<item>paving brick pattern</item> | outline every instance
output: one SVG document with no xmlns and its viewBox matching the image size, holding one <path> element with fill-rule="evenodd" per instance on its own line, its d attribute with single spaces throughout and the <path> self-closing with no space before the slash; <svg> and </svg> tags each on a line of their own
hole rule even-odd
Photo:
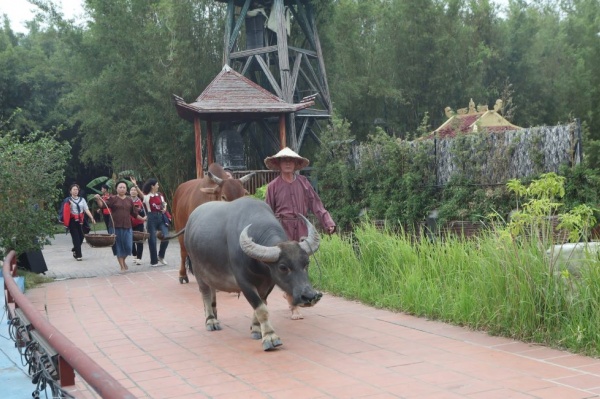
<svg viewBox="0 0 600 399">
<path fill-rule="evenodd" d="M 369 307 L 356 302 L 326 295 L 316 307 L 303 310 L 304 320 L 292 321 L 280 291 L 274 291 L 269 302 L 271 322 L 284 344 L 277 351 L 263 352 L 260 342 L 250 339 L 251 308 L 243 297 L 230 293 L 218 293 L 218 312 L 223 331 L 205 331 L 202 303 L 195 280 L 183 285 L 178 283 L 178 247 L 175 241 L 167 251 L 168 267 L 130 266 L 130 273 L 118 274 L 118 265 L 109 250 L 84 248 L 84 262 L 77 262 L 70 257 L 69 243 L 59 236 L 44 252 L 52 276 L 62 279 L 28 291 L 27 296 L 52 323 L 139 398 L 429 398 L 536 398 L 579 399 L 600 397 L 600 360 L 498 337 L 438 322 Z M 79 376 L 70 391 L 79 398 L 98 397 Z"/>
</svg>

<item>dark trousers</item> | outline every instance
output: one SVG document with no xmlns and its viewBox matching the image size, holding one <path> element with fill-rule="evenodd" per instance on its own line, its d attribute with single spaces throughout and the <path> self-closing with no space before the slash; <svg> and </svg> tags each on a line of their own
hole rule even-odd
<svg viewBox="0 0 600 399">
<path fill-rule="evenodd" d="M 149 233 L 148 244 L 150 253 L 151 263 L 153 265 L 158 263 L 158 258 L 164 258 L 167 247 L 168 247 L 169 241 L 161 241 L 159 247 L 157 254 L 157 241 L 156 232 L 160 230 L 165 238 L 168 234 L 168 228 L 165 224 L 161 212 L 148 212 L 147 228 Z"/>
<path fill-rule="evenodd" d="M 142 259 L 143 249 L 143 242 L 137 242 L 139 243 L 134 242 L 132 248 L 132 256 L 133 256 L 140 260 Z M 142 222 L 142 224 L 132 227 L 133 231 L 137 231 L 142 232 L 144 231 L 144 225 Z"/>
<path fill-rule="evenodd" d="M 82 256 L 81 246 L 82 246 L 84 235 L 81 224 L 77 220 L 71 219 L 69 225 L 69 231 L 72 238 L 73 248 L 76 258 L 81 258 Z"/>
</svg>

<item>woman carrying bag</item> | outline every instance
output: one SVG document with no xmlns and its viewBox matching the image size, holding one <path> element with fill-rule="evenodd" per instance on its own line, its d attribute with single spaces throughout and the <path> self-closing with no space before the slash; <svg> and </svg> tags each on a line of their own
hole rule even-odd
<svg viewBox="0 0 600 399">
<path fill-rule="evenodd" d="M 72 253 L 74 258 L 78 261 L 82 261 L 82 252 L 81 248 L 84 238 L 83 226 L 85 222 L 85 216 L 87 214 L 95 225 L 95 221 L 91 212 L 85 199 L 79 196 L 80 187 L 76 184 L 72 184 L 69 191 L 70 195 L 63 203 L 63 207 L 62 211 L 63 217 L 63 223 L 71 235 L 73 244 Z"/>
<path fill-rule="evenodd" d="M 143 198 L 143 194 L 137 185 L 137 182 L 134 177 L 131 177 L 130 180 L 134 185 L 130 188 L 130 196 L 133 202 L 134 206 L 137 210 L 139 215 L 145 219 L 146 219 L 146 214 L 144 209 Z M 143 241 L 133 241 L 132 251 L 132 255 L 134 258 L 133 262 L 138 265 L 142 264 L 143 245 Z M 138 219 L 131 216 L 131 220 L 132 226 L 133 231 L 144 232 L 144 221 Z"/>
</svg>

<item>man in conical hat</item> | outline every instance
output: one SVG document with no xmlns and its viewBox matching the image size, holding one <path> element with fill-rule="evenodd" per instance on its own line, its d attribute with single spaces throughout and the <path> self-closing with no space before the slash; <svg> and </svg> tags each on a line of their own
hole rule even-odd
<svg viewBox="0 0 600 399">
<path fill-rule="evenodd" d="M 265 159 L 266 166 L 271 170 L 280 171 L 280 175 L 267 186 L 266 200 L 285 230 L 290 240 L 300 241 L 301 237 L 306 237 L 308 233 L 306 225 L 297 215 L 301 214 L 307 217 L 309 209 L 316 216 L 327 233 L 331 234 L 336 230 L 336 225 L 328 212 L 324 207 L 321 200 L 306 177 L 296 173 L 310 164 L 309 160 L 299 155 L 287 147 L 276 154 Z M 292 319 L 302 319 L 303 317 L 296 307 L 291 305 L 291 298 L 287 298 L 292 312 Z"/>
</svg>

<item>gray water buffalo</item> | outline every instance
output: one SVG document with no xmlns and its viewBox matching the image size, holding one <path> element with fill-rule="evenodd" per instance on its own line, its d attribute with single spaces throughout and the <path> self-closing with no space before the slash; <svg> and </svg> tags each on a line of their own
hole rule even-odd
<svg viewBox="0 0 600 399">
<path fill-rule="evenodd" d="M 270 322 L 266 301 L 275 284 L 293 298 L 293 304 L 302 307 L 315 305 L 322 298 L 322 293 L 318 292 L 311 286 L 308 276 L 309 256 L 318 250 L 320 238 L 316 230 L 307 219 L 303 218 L 308 227 L 308 237 L 300 242 L 289 241 L 285 232 L 267 204 L 260 200 L 246 197 L 230 202 L 209 202 L 201 205 L 192 212 L 185 227 L 184 240 L 193 271 L 203 298 L 207 330 L 213 331 L 222 329 L 217 318 L 216 291 L 233 292 L 242 292 L 254 310 L 251 328 L 252 339 L 262 339 L 263 350 L 271 350 L 282 344 L 280 338 L 276 335 Z"/>
</svg>

